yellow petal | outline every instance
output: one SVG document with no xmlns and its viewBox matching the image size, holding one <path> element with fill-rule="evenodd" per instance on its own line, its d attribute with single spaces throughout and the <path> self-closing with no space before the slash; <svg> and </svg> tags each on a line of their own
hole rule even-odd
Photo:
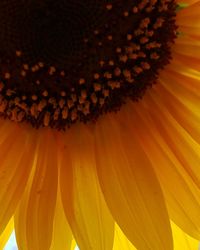
<svg viewBox="0 0 200 250">
<path fill-rule="evenodd" d="M 1 235 L 0 236 L 0 249 L 3 250 L 7 242 L 10 237 L 10 236 L 14 229 L 14 222 L 13 218 L 11 218 L 8 224 Z"/>
<path fill-rule="evenodd" d="M 52 243 L 50 249 L 51 250 L 57 250 L 61 249 L 62 250 L 69 250 L 72 244 L 72 234 L 65 216 L 61 200 L 60 193 L 61 192 L 58 192 L 57 199 L 55 214 L 54 218 L 54 222 L 52 239 Z"/>
<path fill-rule="evenodd" d="M 96 173 L 95 164 L 93 139 L 91 134 L 86 129 L 84 125 L 77 130 L 73 129 L 60 138 L 64 141 L 61 165 L 61 172 L 60 176 L 61 182 L 61 191 L 63 204 L 67 218 L 76 241 L 80 248 L 81 249 L 108 250 L 112 249 L 114 230 L 114 223 L 112 218 L 105 203 L 103 196 L 101 192 Z"/>
<path fill-rule="evenodd" d="M 121 230 L 117 224 L 115 226 L 115 234 L 113 250 L 123 250 L 121 249 L 128 250 L 137 250 L 127 238 Z"/>
<path fill-rule="evenodd" d="M 175 223 L 171 222 L 172 232 L 173 234 L 174 248 L 172 249 L 177 250 L 198 250 L 199 242 L 193 238 L 188 235 L 178 227 Z M 128 250 L 137 250 L 126 237 L 121 230 L 117 224 L 116 224 L 115 228 L 115 232 L 114 245 L 113 250 L 123 250 L 121 249 Z"/>
<path fill-rule="evenodd" d="M 145 109 L 140 103 L 139 107 L 136 105 L 132 105 L 132 113 L 133 111 L 135 116 L 131 117 L 133 126 L 132 130 L 136 134 L 138 139 L 155 170 L 160 181 L 165 197 L 170 217 L 186 232 L 190 235 L 200 240 L 200 189 L 196 186 L 197 180 L 194 173 L 193 164 L 197 164 L 196 167 L 199 166 L 198 162 L 195 162 L 190 154 L 195 154 L 195 147 L 186 143 L 192 139 L 189 137 L 184 139 L 182 131 L 183 129 L 179 126 L 180 131 L 174 129 L 174 125 L 178 126 L 166 110 L 162 110 L 162 102 L 159 98 L 159 95 L 155 95 L 154 98 L 150 98 L 148 92 L 142 102 L 146 104 Z M 153 90 L 152 88 L 149 92 L 152 94 Z M 187 161 L 189 157 L 191 161 Z M 133 123 L 135 120 L 138 123 Z"/>
<path fill-rule="evenodd" d="M 191 237 L 185 233 L 177 226 L 173 222 L 171 223 L 173 235 L 174 241 L 174 250 L 198 250 L 199 242 Z"/>
<path fill-rule="evenodd" d="M 183 75 L 177 72 L 170 71 L 166 71 L 166 74 L 162 75 L 160 80 L 156 89 L 156 95 L 160 96 L 160 98 L 164 104 L 166 108 L 174 118 L 188 133 L 196 142 L 200 143 L 200 125 L 199 127 L 200 121 L 200 85 L 198 80 L 189 76 Z M 198 177 L 198 173 L 197 174 Z"/>
<path fill-rule="evenodd" d="M 0 126 L 0 190 L 0 233 L 2 232 L 13 214 L 22 195 L 24 191 L 32 166 L 34 157 L 35 149 L 34 135 L 30 130 L 30 132 L 16 125 L 9 121 L 4 121 L 5 125 Z"/>
<path fill-rule="evenodd" d="M 35 170 L 32 176 L 32 180 L 29 180 L 29 185 L 26 190 L 15 217 L 15 221 L 16 239 L 20 249 L 26 250 L 35 249 L 40 250 L 49 249 L 52 240 L 53 222 L 56 201 L 57 187 L 57 150 L 55 142 L 53 138 L 52 132 L 48 130 L 41 131 L 40 129 L 37 136 L 38 144 L 36 155 L 37 157 L 35 161 Z"/>
<path fill-rule="evenodd" d="M 103 120 L 98 120 L 96 134 L 96 143 L 97 163 L 98 173 L 102 190 L 110 210 L 115 220 L 131 242 L 140 250 L 144 250 L 148 249 L 155 250 L 168 250 L 172 249 L 172 242 L 171 233 L 168 216 L 165 206 L 160 186 L 151 165 L 140 146 L 136 141 L 133 134 L 129 133 L 128 125 L 133 126 L 128 120 L 122 120 L 119 129 L 118 124 L 114 119 L 112 115 L 106 115 Z M 118 115 L 121 117 L 121 111 Z"/>
</svg>

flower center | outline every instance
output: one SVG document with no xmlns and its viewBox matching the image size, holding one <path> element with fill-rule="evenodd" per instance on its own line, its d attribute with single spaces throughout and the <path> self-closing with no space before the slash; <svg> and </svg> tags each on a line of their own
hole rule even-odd
<svg viewBox="0 0 200 250">
<path fill-rule="evenodd" d="M 142 97 L 146 89 L 155 82 L 159 72 L 170 60 L 170 48 L 176 36 L 175 14 L 176 6 L 175 0 L 69 0 L 26 0 L 0 0 L 0 116 L 18 122 L 27 121 L 35 127 L 48 126 L 59 129 L 63 129 L 78 121 L 84 122 L 95 121 L 99 115 L 109 112 L 119 110 L 121 106 L 129 98 L 135 101 Z"/>
</svg>

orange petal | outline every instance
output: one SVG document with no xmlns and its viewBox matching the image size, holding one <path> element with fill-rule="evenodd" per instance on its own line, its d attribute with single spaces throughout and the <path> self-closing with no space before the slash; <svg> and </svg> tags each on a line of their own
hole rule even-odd
<svg viewBox="0 0 200 250">
<path fill-rule="evenodd" d="M 141 250 L 151 249 L 156 250 L 173 249 L 172 242 L 171 233 L 168 216 L 165 206 L 160 186 L 150 163 L 139 145 L 132 134 L 129 133 L 128 125 L 133 126 L 129 121 L 122 119 L 120 129 L 118 123 L 114 120 L 113 115 L 106 115 L 103 120 L 98 120 L 96 132 L 96 152 L 98 173 L 102 190 L 110 210 L 114 218 L 129 240 L 133 243 L 135 247 Z M 121 117 L 121 111 L 118 115 Z"/>
<path fill-rule="evenodd" d="M 178 52 L 174 51 L 173 54 L 173 59 L 172 66 L 173 64 L 174 63 L 185 66 L 186 67 L 196 70 L 200 71 L 200 58 L 195 58 L 192 56 L 183 55 Z"/>
<path fill-rule="evenodd" d="M 177 53 L 195 58 L 200 58 L 200 45 L 198 44 L 193 43 L 193 44 L 186 43 L 184 44 L 185 43 L 180 43 L 176 41 L 176 42 L 173 46 L 173 48 Z M 180 40 L 182 40 L 181 38 Z M 195 42 L 195 39 L 194 40 Z"/>
<path fill-rule="evenodd" d="M 156 89 L 156 95 L 160 96 L 161 99 L 166 108 L 174 118 L 186 131 L 196 142 L 200 143 L 200 114 L 199 110 L 200 104 L 200 86 L 197 80 L 187 76 L 182 75 L 178 73 L 167 71 L 166 74 L 163 74 L 158 84 L 160 85 Z M 176 82 L 176 84 L 169 84 L 169 82 L 173 83 Z M 198 173 L 194 174 L 198 176 Z"/>
<path fill-rule="evenodd" d="M 176 129 L 177 124 L 172 118 L 166 110 L 162 110 L 162 102 L 159 98 L 159 95 L 155 95 L 153 99 L 147 93 L 143 101 L 140 105 L 132 105 L 132 111 L 135 115 L 131 118 L 133 125 L 132 130 L 137 136 L 138 140 L 142 146 L 144 151 L 151 162 L 156 172 L 163 190 L 167 204 L 170 217 L 186 232 L 190 235 L 200 240 L 200 189 L 198 189 L 196 184 L 198 181 L 194 173 L 194 172 L 199 173 L 193 164 L 197 164 L 196 167 L 199 167 L 199 158 L 196 163 L 193 158 L 196 152 L 194 147 L 190 143 L 191 138 L 188 137 L 184 138 L 183 130 L 179 125 L 180 131 Z M 145 102 L 145 108 L 141 105 Z M 137 124 L 133 122 L 137 120 Z M 195 157 L 199 157 L 198 153 Z M 150 91 L 152 95 L 153 90 Z"/>
<path fill-rule="evenodd" d="M 57 189 L 57 180 L 58 182 L 57 173 L 57 150 L 55 142 L 51 130 L 38 130 L 38 134 L 37 136 L 38 142 L 35 163 L 35 170 L 32 174 L 32 180 L 29 180 L 28 186 L 26 190 L 15 217 L 15 223 L 16 237 L 19 248 L 24 250 L 35 249 L 40 250 L 49 249 L 52 240 L 53 222 L 55 209 Z"/>
<path fill-rule="evenodd" d="M 21 127 L 16 125 L 9 121 L 4 121 L 4 125 L 3 122 L 0 127 L 0 191 L 0 233 L 2 232 L 13 214 L 20 199 L 24 191 L 32 166 L 34 157 L 35 149 L 34 136 L 32 132 Z"/>
<path fill-rule="evenodd" d="M 114 230 L 114 223 L 112 218 L 105 203 L 103 196 L 101 192 L 96 173 L 95 164 L 93 139 L 91 134 L 87 131 L 84 125 L 77 129 L 72 129 L 69 133 L 63 134 L 60 140 L 64 141 L 61 165 L 61 172 L 60 176 L 61 182 L 61 191 L 64 209 L 73 234 L 77 243 L 81 249 L 109 250 L 112 249 Z"/>
<path fill-rule="evenodd" d="M 0 249 L 4 249 L 5 246 L 10 237 L 10 236 L 14 229 L 14 222 L 13 218 L 11 218 L 8 224 L 3 232 L 0 236 Z"/>
<path fill-rule="evenodd" d="M 200 27 L 200 18 L 199 14 L 200 12 L 200 1 L 196 1 L 196 2 L 192 4 L 178 12 L 177 17 L 177 21 L 178 25 L 184 25 L 194 27 Z"/>
<path fill-rule="evenodd" d="M 63 208 L 61 199 L 61 195 L 59 191 L 58 192 L 57 196 L 56 211 L 55 209 L 54 224 L 53 228 L 52 243 L 50 249 L 51 250 L 57 250 L 61 249 L 66 250 L 71 248 L 72 242 L 73 237 L 71 231 L 67 222 Z"/>
</svg>

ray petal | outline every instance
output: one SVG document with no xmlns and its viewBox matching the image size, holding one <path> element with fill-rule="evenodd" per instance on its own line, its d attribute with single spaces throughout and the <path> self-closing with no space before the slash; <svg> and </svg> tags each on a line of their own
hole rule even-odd
<svg viewBox="0 0 200 250">
<path fill-rule="evenodd" d="M 137 250 L 127 238 L 122 231 L 118 225 L 116 223 L 115 228 L 115 234 L 113 250 L 123 250 L 121 249 L 128 250 Z"/>
<path fill-rule="evenodd" d="M 70 248 L 72 244 L 72 240 L 73 238 L 72 233 L 66 219 L 62 204 L 60 191 L 58 191 L 56 207 L 54 219 L 54 225 L 53 230 L 52 243 L 50 249 L 51 250 L 60 250 L 58 249 L 66 250 L 70 249 Z"/>
<path fill-rule="evenodd" d="M 195 147 L 187 145 L 187 141 L 184 141 L 180 134 L 176 133 L 179 131 L 173 131 L 173 122 L 170 123 L 167 118 L 171 117 L 166 110 L 161 112 L 160 107 L 163 105 L 161 101 L 157 104 L 151 100 L 159 97 L 150 98 L 147 93 L 144 102 L 144 106 L 140 105 L 138 109 L 137 105 L 132 105 L 132 111 L 134 115 L 131 117 L 133 125 L 132 129 L 132 133 L 135 133 L 146 154 L 151 162 L 158 177 L 164 193 L 170 217 L 173 220 L 186 232 L 194 238 L 200 239 L 200 190 L 197 186 L 198 180 L 194 173 L 196 170 L 193 165 L 195 163 L 197 168 L 199 165 L 197 161 L 196 163 L 190 154 L 190 150 L 195 155 Z M 189 162 L 187 157 L 191 157 Z M 176 140 L 176 146 L 174 144 Z"/>
<path fill-rule="evenodd" d="M 63 153 L 61 165 L 61 191 L 64 209 L 72 231 L 77 243 L 81 249 L 109 250 L 112 249 L 114 230 L 114 223 L 103 198 L 98 181 L 95 167 L 94 148 L 92 135 L 87 131 L 83 125 L 80 129 L 71 134 L 64 135 L 64 140 Z"/>
<path fill-rule="evenodd" d="M 174 241 L 174 250 L 198 250 L 199 242 L 193 238 L 188 235 L 172 222 L 171 224 L 172 228 L 173 235 Z"/>
<path fill-rule="evenodd" d="M 6 121 L 4 125 L 1 126 L 0 131 L 0 195 L 0 232 L 2 232 L 13 214 L 22 195 L 25 189 L 27 182 L 33 163 L 35 148 L 34 133 L 21 127 L 14 124 Z"/>
<path fill-rule="evenodd" d="M 32 174 L 31 179 L 21 202 L 20 203 L 18 210 L 15 216 L 15 223 L 16 237 L 19 248 L 24 250 L 35 249 L 40 250 L 49 249 L 52 240 L 53 222 L 55 207 L 56 203 L 57 185 L 58 178 L 57 177 L 57 152 L 55 141 L 52 134 L 51 130 L 47 130 L 42 133 L 38 132 L 37 138 L 38 140 L 36 156 L 35 163 L 35 170 Z"/>
<path fill-rule="evenodd" d="M 197 1 L 187 7 L 182 9 L 182 10 L 178 12 L 177 19 L 177 21 L 178 25 L 182 25 L 194 27 L 200 27 L 200 15 L 199 17 L 200 9 L 200 1 Z"/>
<path fill-rule="evenodd" d="M 171 221 L 171 225 L 172 229 L 174 246 L 174 250 L 198 250 L 199 242 L 195 239 L 186 234 L 186 233 L 179 228 L 176 224 Z M 113 250 L 123 250 L 121 249 L 128 250 L 137 250 L 126 237 L 117 224 L 115 226 L 115 234 L 114 245 Z"/>
<path fill-rule="evenodd" d="M 172 249 L 172 242 L 171 233 L 168 216 L 160 187 L 150 163 L 139 145 L 133 136 L 127 133 L 127 120 L 121 121 L 121 127 L 119 128 L 117 123 L 111 115 L 103 119 L 97 123 L 96 138 L 96 152 L 98 173 L 102 190 L 110 210 L 115 220 L 131 242 L 140 250 L 149 249 L 153 250 L 160 249 Z M 166 245 L 162 243 L 166 241 Z"/>
<path fill-rule="evenodd" d="M 14 229 L 14 220 L 12 217 L 4 230 L 0 236 L 0 248 L 1 250 L 4 249 L 5 246 L 10 237 L 11 234 Z"/>
</svg>

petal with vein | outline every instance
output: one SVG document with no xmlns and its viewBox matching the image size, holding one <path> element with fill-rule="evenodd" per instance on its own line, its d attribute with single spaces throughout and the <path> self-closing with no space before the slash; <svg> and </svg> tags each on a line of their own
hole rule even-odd
<svg viewBox="0 0 200 250">
<path fill-rule="evenodd" d="M 13 232 L 14 228 L 14 221 L 12 217 L 4 230 L 0 236 L 0 249 L 4 249 L 5 246 L 10 237 L 12 232 Z"/>
<path fill-rule="evenodd" d="M 100 188 L 97 177 L 93 141 L 92 135 L 86 129 L 84 125 L 78 130 L 63 136 L 64 142 L 62 155 L 60 180 L 61 184 L 61 191 L 64 209 L 70 226 L 78 246 L 82 249 L 108 250 L 112 249 L 114 233 L 114 223 L 106 205 L 102 194 Z"/>
<path fill-rule="evenodd" d="M 127 238 L 121 230 L 117 224 L 115 226 L 115 234 L 113 250 L 123 250 L 121 249 L 128 250 L 137 250 Z"/>
<path fill-rule="evenodd" d="M 69 226 L 67 222 L 63 208 L 61 199 L 61 195 L 59 191 L 58 190 L 57 199 L 56 208 L 55 212 L 54 221 L 53 231 L 52 242 L 50 249 L 51 250 L 60 250 L 58 249 L 67 250 L 71 248 L 72 242 L 73 237 Z"/>
<path fill-rule="evenodd" d="M 188 235 L 184 232 L 177 226 L 173 222 L 171 223 L 173 235 L 174 241 L 174 250 L 198 250 L 199 242 L 193 238 Z"/>
<path fill-rule="evenodd" d="M 32 174 L 31 179 L 21 202 L 20 203 L 18 210 L 15 216 L 15 223 L 16 237 L 19 248 L 24 250 L 35 249 L 40 250 L 49 249 L 52 240 L 53 222 L 54 215 L 56 202 L 57 186 L 58 177 L 57 176 L 57 150 L 53 134 L 50 130 L 42 131 L 38 131 L 37 138 L 37 147 L 35 163 L 35 170 Z"/>
<path fill-rule="evenodd" d="M 186 150 L 187 146 L 182 153 L 182 158 L 175 145 L 170 142 L 168 138 L 175 137 L 172 139 L 176 140 L 178 146 L 178 144 L 180 139 L 175 131 L 172 137 L 172 134 L 168 134 L 163 128 L 164 124 L 172 133 L 171 127 L 174 126 L 166 120 L 167 112 L 163 112 L 159 109 L 162 105 L 161 101 L 157 104 L 153 103 L 147 94 L 144 101 L 145 103 L 144 107 L 140 104 L 139 108 L 135 105 L 131 105 L 135 116 L 131 116 L 132 122 L 137 121 L 137 123 L 133 123 L 132 132 L 136 134 L 139 141 L 155 170 L 163 190 L 170 217 L 178 225 L 186 232 L 194 238 L 200 239 L 200 191 L 196 184 L 194 176 L 192 173 L 192 168 L 189 163 L 184 165 L 182 160 L 191 154 Z"/>
<path fill-rule="evenodd" d="M 26 186 L 29 175 L 32 167 L 34 156 L 35 149 L 35 145 L 33 133 L 26 130 L 19 126 L 15 125 L 10 122 L 5 122 L 7 126 L 5 127 L 2 125 L 0 128 L 0 192 L 0 233 L 2 232 L 13 214 L 16 208 L 18 203 L 21 198 Z"/>
<path fill-rule="evenodd" d="M 128 124 L 129 120 L 122 120 L 119 128 L 119 123 L 114 120 L 113 115 L 108 115 L 103 119 L 98 121 L 96 132 L 96 152 L 98 173 L 102 190 L 110 210 L 114 218 L 127 237 L 134 245 L 138 250 L 169 250 L 173 248 L 172 243 L 170 224 L 161 189 L 155 174 L 151 165 L 145 154 L 133 135 L 129 133 Z M 121 111 L 117 114 L 121 117 Z M 129 125 L 132 126 L 131 122 Z"/>
</svg>

